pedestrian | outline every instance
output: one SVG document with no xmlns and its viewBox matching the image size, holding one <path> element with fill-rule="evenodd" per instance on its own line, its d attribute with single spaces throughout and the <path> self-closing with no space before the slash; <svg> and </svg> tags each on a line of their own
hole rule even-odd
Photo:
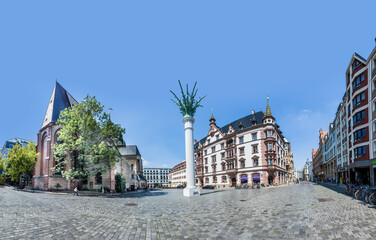
<svg viewBox="0 0 376 240">
<path fill-rule="evenodd" d="M 73 197 L 75 195 L 79 196 L 77 187 L 75 187 L 74 190 Z"/>
</svg>

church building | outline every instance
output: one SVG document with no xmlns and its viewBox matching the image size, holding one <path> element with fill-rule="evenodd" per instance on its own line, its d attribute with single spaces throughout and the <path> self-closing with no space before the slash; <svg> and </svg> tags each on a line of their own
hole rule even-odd
<svg viewBox="0 0 376 240">
<path fill-rule="evenodd" d="M 53 151 L 52 146 L 57 143 L 57 139 L 58 133 L 61 128 L 56 123 L 62 110 L 71 107 L 77 103 L 70 93 L 65 90 L 58 82 L 56 82 L 43 120 L 42 126 L 37 136 L 37 151 L 39 154 L 37 161 L 34 167 L 34 174 L 32 183 L 34 189 L 47 190 L 56 189 L 56 184 L 59 183 L 62 189 L 69 190 L 75 187 L 76 183 L 72 181 L 68 181 L 60 174 L 54 173 L 52 169 L 56 164 Z M 115 177 L 116 173 L 120 173 L 126 178 L 126 184 L 125 188 L 130 190 L 144 188 L 148 187 L 146 181 L 142 176 L 143 168 L 141 155 L 138 149 L 135 145 L 129 147 L 124 145 L 118 149 L 121 155 L 121 159 L 117 165 L 112 168 L 112 170 L 107 172 L 102 175 L 92 176 L 77 186 L 82 189 L 100 189 L 102 186 L 115 192 Z M 65 166 L 66 170 L 71 166 Z"/>
</svg>

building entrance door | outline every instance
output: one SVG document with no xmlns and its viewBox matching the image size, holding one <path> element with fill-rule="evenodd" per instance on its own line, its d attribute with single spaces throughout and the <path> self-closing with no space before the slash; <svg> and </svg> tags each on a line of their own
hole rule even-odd
<svg viewBox="0 0 376 240">
<path fill-rule="evenodd" d="M 235 177 L 231 179 L 231 186 L 234 187 L 236 186 L 236 178 Z"/>
<path fill-rule="evenodd" d="M 273 183 L 273 176 L 269 176 L 268 179 L 269 185 L 272 185 Z"/>
</svg>

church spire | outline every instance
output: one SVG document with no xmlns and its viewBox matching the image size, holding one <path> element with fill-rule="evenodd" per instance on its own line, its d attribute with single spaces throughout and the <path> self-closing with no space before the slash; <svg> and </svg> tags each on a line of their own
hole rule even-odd
<svg viewBox="0 0 376 240">
<path fill-rule="evenodd" d="M 52 122 L 57 122 L 58 119 L 61 111 L 68 107 L 71 107 L 72 105 L 77 103 L 77 102 L 56 80 L 52 93 L 42 125 L 42 128 L 46 126 L 48 124 Z"/>
</svg>

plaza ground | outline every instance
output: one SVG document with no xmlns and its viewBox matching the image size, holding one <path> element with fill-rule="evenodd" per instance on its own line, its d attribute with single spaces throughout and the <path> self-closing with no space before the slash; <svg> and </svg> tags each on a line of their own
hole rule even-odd
<svg viewBox="0 0 376 240">
<path fill-rule="evenodd" d="M 376 210 L 374 206 L 366 205 L 343 194 L 343 188 L 327 187 L 310 183 L 303 184 L 247 190 L 203 190 L 201 197 L 183 198 L 181 189 L 162 190 L 124 196 L 96 197 L 74 197 L 70 195 L 63 195 L 43 193 L 32 193 L 15 190 L 9 187 L 0 187 L 0 239 L 376 239 Z M 318 201 L 324 198 L 328 201 Z"/>
</svg>

